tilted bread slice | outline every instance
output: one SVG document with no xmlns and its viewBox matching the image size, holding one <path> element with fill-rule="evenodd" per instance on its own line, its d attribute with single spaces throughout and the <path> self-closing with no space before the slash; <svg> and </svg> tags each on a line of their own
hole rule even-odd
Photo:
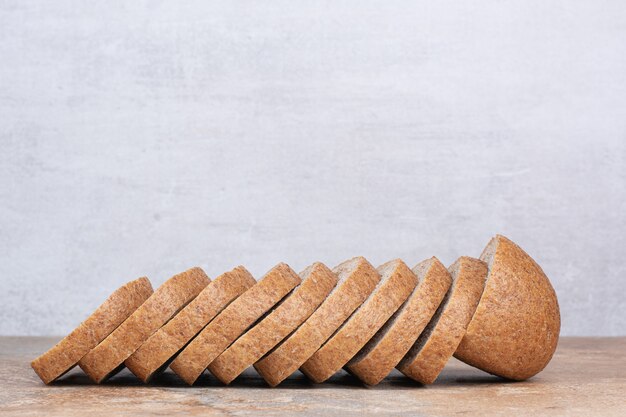
<svg viewBox="0 0 626 417">
<path fill-rule="evenodd" d="M 254 365 L 258 373 L 272 386 L 276 386 L 294 372 L 316 352 L 319 348 L 350 316 L 367 298 L 380 280 L 380 276 L 364 257 L 356 257 L 340 264 L 331 270 L 338 276 L 338 283 L 326 299 L 320 306 L 293 334 L 289 336 L 273 350 Z"/>
<path fill-rule="evenodd" d="M 337 283 L 337 276 L 324 265 L 320 263 L 315 263 L 299 274 L 303 281 L 300 285 L 277 306 L 274 310 L 238 339 L 209 365 L 209 369 L 221 382 L 228 384 L 250 366 L 256 362 L 307 319 L 324 300 Z"/>
<path fill-rule="evenodd" d="M 455 357 L 487 372 L 503 377 L 515 380 L 523 380 L 531 377 L 542 370 L 552 358 L 558 342 L 560 327 L 560 315 L 558 303 L 554 289 L 542 269 L 525 251 L 504 236 L 498 235 L 489 242 L 480 258 L 488 264 L 489 270 L 486 287 L 474 316 L 461 343 L 455 353 Z"/>
<path fill-rule="evenodd" d="M 158 371 L 165 368 L 169 360 L 173 357 L 222 310 L 236 298 L 257 282 L 244 267 L 240 266 L 223 274 L 207 285 L 202 292 L 168 322 L 144 342 L 125 362 L 126 367 L 146 383 Z"/>
<path fill-rule="evenodd" d="M 48 384 L 64 374 L 76 365 L 86 354 L 103 340 L 132 314 L 153 292 L 152 286 L 147 278 L 143 277 L 128 283 L 114 291 L 90 316 L 52 348 L 31 362 L 31 366 L 44 383 Z"/>
<path fill-rule="evenodd" d="M 348 364 L 346 369 L 365 383 L 369 385 L 376 385 L 388 375 L 409 350 L 427 325 L 444 298 L 451 285 L 451 276 L 445 267 L 437 258 L 433 257 L 419 263 L 412 269 L 420 282 L 402 306 Z"/>
<path fill-rule="evenodd" d="M 461 257 L 448 268 L 453 280 L 451 288 L 427 327 L 396 368 L 409 377 L 424 384 L 433 383 L 458 346 L 475 311 L 484 288 L 487 271 L 486 263 L 477 259 L 466 257 Z"/>
<path fill-rule="evenodd" d="M 100 383 L 116 371 L 120 369 L 126 359 L 146 340 L 199 293 L 210 281 L 204 272 L 199 268 L 192 268 L 169 279 L 164 283 L 129 317 L 106 338 L 82 358 L 79 363 L 84 372 L 96 383 Z"/>
<path fill-rule="evenodd" d="M 207 367 L 242 334 L 300 283 L 301 279 L 288 265 L 281 263 L 272 269 L 257 283 L 235 300 L 210 322 L 179 354 L 170 365 L 171 369 L 191 386 Z"/>
<path fill-rule="evenodd" d="M 417 279 L 414 273 L 400 260 L 394 260 L 381 265 L 376 272 L 382 276 L 380 282 L 368 298 L 322 347 L 302 365 L 301 370 L 304 374 L 317 383 L 323 382 L 343 367 L 375 334 L 410 295 L 417 283 Z"/>
</svg>

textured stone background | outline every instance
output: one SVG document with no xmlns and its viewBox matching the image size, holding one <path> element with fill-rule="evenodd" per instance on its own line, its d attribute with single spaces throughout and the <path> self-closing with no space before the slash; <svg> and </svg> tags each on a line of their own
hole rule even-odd
<svg viewBox="0 0 626 417">
<path fill-rule="evenodd" d="M 53 1 L 0 1 L 0 334 L 61 334 L 71 329 L 120 284 L 145 273 L 157 285 L 176 272 L 198 264 L 212 276 L 241 263 L 258 276 L 280 260 L 299 270 L 316 259 L 332 265 L 357 254 L 377 264 L 398 256 L 411 264 L 435 254 L 448 264 L 461 254 L 477 256 L 492 234 L 502 233 L 517 241 L 543 266 L 557 288 L 563 316 L 563 335 L 626 335 L 626 7 L 623 1 L 416 2 L 312 1 L 235 2 Z"/>
</svg>

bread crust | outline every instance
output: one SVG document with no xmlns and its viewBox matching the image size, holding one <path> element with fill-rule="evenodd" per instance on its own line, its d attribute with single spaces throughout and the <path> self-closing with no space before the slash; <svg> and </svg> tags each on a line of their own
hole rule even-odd
<svg viewBox="0 0 626 417">
<path fill-rule="evenodd" d="M 286 264 L 280 263 L 269 271 L 261 280 L 236 299 L 210 322 L 179 354 L 170 365 L 171 369 L 187 383 L 191 386 L 202 373 L 223 351 L 260 318 L 282 299 L 295 287 L 301 282 L 300 277 Z"/>
<path fill-rule="evenodd" d="M 483 261 L 468 257 L 461 257 L 452 265 L 448 269 L 452 275 L 453 283 L 445 299 L 441 304 L 428 326 L 396 368 L 409 377 L 424 384 L 429 384 L 434 382 L 458 346 L 475 311 L 484 288 L 487 271 L 487 266 Z"/>
<path fill-rule="evenodd" d="M 419 283 L 409 297 L 402 306 L 364 347 L 347 365 L 345 369 L 368 385 L 376 385 L 386 377 L 400 361 L 409 350 L 431 319 L 450 287 L 452 280 L 449 273 L 443 264 L 437 258 L 433 257 L 419 263 L 412 270 L 416 275 Z"/>
<path fill-rule="evenodd" d="M 132 353 L 147 339 L 199 293 L 209 283 L 209 279 L 200 268 L 193 268 L 176 275 L 166 281 L 138 308 L 127 319 L 99 344 L 83 357 L 79 363 L 81 368 L 95 383 L 100 383 L 115 372 Z"/>
<path fill-rule="evenodd" d="M 485 290 L 477 309 L 465 335 L 455 354 L 457 358 L 471 365 L 493 374 L 513 380 L 523 380 L 531 377 L 541 371 L 551 359 L 557 346 L 560 330 L 560 311 L 555 292 L 549 280 L 541 268 L 524 250 L 504 236 L 497 235 L 489 243 L 480 258 L 489 263 L 489 273 Z"/>
<path fill-rule="evenodd" d="M 319 348 L 350 316 L 367 298 L 380 280 L 380 276 L 364 257 L 355 257 L 336 266 L 332 271 L 338 276 L 339 282 L 320 306 L 298 329 L 262 359 L 253 366 L 270 386 L 276 386 L 294 372 L 312 356 Z"/>
<path fill-rule="evenodd" d="M 266 317 L 238 339 L 209 365 L 209 370 L 222 382 L 227 385 L 250 366 L 260 359 L 282 340 L 290 334 L 307 319 L 324 300 L 337 283 L 337 276 L 323 264 L 315 263 L 299 274 L 303 281 L 299 286 Z"/>
<path fill-rule="evenodd" d="M 145 276 L 127 283 L 113 292 L 91 315 L 69 334 L 49 350 L 31 362 L 31 366 L 44 383 L 49 384 L 75 366 L 86 354 L 103 340 L 133 313 L 153 292 L 151 283 Z"/>
<path fill-rule="evenodd" d="M 410 295 L 417 283 L 417 278 L 407 266 L 402 261 L 398 259 L 386 263 L 377 268 L 377 273 L 381 275 L 381 281 L 368 298 L 322 347 L 302 365 L 301 371 L 315 382 L 321 383 L 338 371 L 366 344 Z"/>
<path fill-rule="evenodd" d="M 156 372 L 165 367 L 168 362 L 178 352 L 220 312 L 232 301 L 257 282 L 244 267 L 238 266 L 232 270 L 224 273 L 210 283 L 185 307 L 168 322 L 144 342 L 125 362 L 126 367 L 144 382 L 148 382 Z"/>
</svg>

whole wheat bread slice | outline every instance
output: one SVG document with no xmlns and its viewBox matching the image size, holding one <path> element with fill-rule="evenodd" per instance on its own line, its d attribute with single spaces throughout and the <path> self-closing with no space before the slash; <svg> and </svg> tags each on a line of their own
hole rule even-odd
<svg viewBox="0 0 626 417">
<path fill-rule="evenodd" d="M 272 269 L 257 283 L 235 300 L 210 322 L 179 354 L 170 365 L 170 368 L 186 382 L 191 386 L 207 367 L 233 342 L 301 282 L 300 278 L 287 264 L 281 263 Z"/>
<path fill-rule="evenodd" d="M 381 276 L 380 282 L 368 298 L 319 350 L 301 366 L 301 371 L 313 381 L 319 383 L 324 381 L 342 368 L 375 334 L 410 295 L 417 283 L 417 278 L 407 266 L 400 260 L 393 260 L 380 266 L 377 271 Z"/>
<path fill-rule="evenodd" d="M 91 315 L 69 334 L 49 350 L 31 362 L 31 366 L 44 383 L 48 384 L 64 374 L 76 365 L 86 354 L 103 340 L 133 313 L 153 292 L 152 286 L 147 278 L 143 277 L 126 284 L 114 291 Z"/>
<path fill-rule="evenodd" d="M 424 384 L 429 384 L 434 382 L 449 359 L 453 354 L 462 339 L 477 306 L 484 288 L 487 271 L 487 265 L 482 261 L 468 257 L 461 257 L 448 268 L 453 280 L 452 285 L 446 296 L 428 325 L 396 368 L 409 377 Z"/>
<path fill-rule="evenodd" d="M 126 367 L 146 383 L 158 371 L 164 369 L 171 358 L 178 352 L 220 312 L 232 301 L 257 282 L 244 267 L 240 266 L 224 273 L 206 286 L 202 292 L 168 322 L 144 342 L 125 362 Z"/>
<path fill-rule="evenodd" d="M 254 365 L 258 373 L 272 386 L 276 386 L 294 372 L 314 354 L 319 348 L 350 316 L 367 298 L 380 280 L 380 276 L 364 257 L 357 257 L 346 261 L 333 268 L 333 272 L 338 278 L 338 283 L 318 309 L 290 336 Z"/>
<path fill-rule="evenodd" d="M 542 370 L 552 358 L 558 342 L 560 327 L 560 313 L 555 291 L 540 266 L 520 247 L 504 236 L 497 235 L 489 243 L 480 257 L 489 265 L 489 273 L 485 290 L 468 329 L 455 354 L 458 359 L 492 374 L 515 380 L 523 380 L 531 377 Z"/>
<path fill-rule="evenodd" d="M 452 281 L 449 273 L 445 267 L 437 258 L 433 257 L 419 263 L 412 269 L 420 282 L 402 306 L 348 364 L 346 369 L 365 383 L 369 385 L 376 385 L 389 374 L 409 350 L 427 325 L 444 298 L 450 287 Z"/>
<path fill-rule="evenodd" d="M 303 281 L 300 285 L 267 316 L 238 339 L 209 365 L 209 369 L 221 382 L 228 384 L 246 369 L 257 361 L 306 320 L 324 300 L 337 283 L 337 276 L 324 265 L 320 263 L 314 263 L 299 274 Z"/>
<path fill-rule="evenodd" d="M 200 268 L 193 268 L 169 279 L 164 283 L 129 317 L 106 338 L 82 358 L 79 363 L 84 372 L 96 383 L 100 383 L 119 369 L 125 360 L 146 340 L 200 292 L 209 283 L 209 279 Z"/>
</svg>

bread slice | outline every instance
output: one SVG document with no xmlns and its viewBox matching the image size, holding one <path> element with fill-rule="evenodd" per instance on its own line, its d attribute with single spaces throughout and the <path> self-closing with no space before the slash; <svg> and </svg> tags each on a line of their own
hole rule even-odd
<svg viewBox="0 0 626 417">
<path fill-rule="evenodd" d="M 458 346 L 474 313 L 484 288 L 487 272 L 487 265 L 482 261 L 468 257 L 461 257 L 448 268 L 453 280 L 452 285 L 446 296 L 428 325 L 412 347 L 396 368 L 409 377 L 424 384 L 429 384 L 435 381 L 441 371 Z"/>
<path fill-rule="evenodd" d="M 126 284 L 114 291 L 90 316 L 52 348 L 31 362 L 31 366 L 44 383 L 49 384 L 75 366 L 81 358 L 103 340 L 133 313 L 153 292 L 152 286 L 147 278 L 143 277 Z"/>
<path fill-rule="evenodd" d="M 365 383 L 369 385 L 376 385 L 389 374 L 409 350 L 422 332 L 432 317 L 448 291 L 452 281 L 449 273 L 445 267 L 437 258 L 434 257 L 421 262 L 412 269 L 420 282 L 402 306 L 348 364 L 346 369 Z"/>
<path fill-rule="evenodd" d="M 100 383 L 119 369 L 125 360 L 147 339 L 208 285 L 209 280 L 205 273 L 199 268 L 192 268 L 169 279 L 163 284 L 129 317 L 106 338 L 82 358 L 79 363 L 84 372 L 96 383 Z"/>
<path fill-rule="evenodd" d="M 207 367 L 233 342 L 295 287 L 301 282 L 300 277 L 286 264 L 280 263 L 268 272 L 262 279 L 234 301 L 227 307 L 200 332 L 174 360 L 169 367 L 186 382 L 191 386 Z"/>
<path fill-rule="evenodd" d="M 525 251 L 504 236 L 497 235 L 489 243 L 481 255 L 481 259 L 488 263 L 489 269 L 486 287 L 476 311 L 464 337 L 455 354 L 458 359 L 492 374 L 515 380 L 523 380 L 531 377 L 542 370 L 552 358 L 558 342 L 560 327 L 560 313 L 555 291 L 541 268 Z"/>
<path fill-rule="evenodd" d="M 380 282 L 368 298 L 322 347 L 302 365 L 301 371 L 315 382 L 319 383 L 324 381 L 342 368 L 375 334 L 410 295 L 417 283 L 417 279 L 414 273 L 400 260 L 393 260 L 380 266 L 377 271 L 381 276 Z"/>
<path fill-rule="evenodd" d="M 298 287 L 267 316 L 237 340 L 210 364 L 209 369 L 221 382 L 228 384 L 246 369 L 257 361 L 306 320 L 324 300 L 337 283 L 337 276 L 324 265 L 320 263 L 315 263 L 299 274 L 303 281 Z"/>
<path fill-rule="evenodd" d="M 146 383 L 158 371 L 165 368 L 169 360 L 187 344 L 209 322 L 232 301 L 257 282 L 244 267 L 240 266 L 221 275 L 205 287 L 202 292 L 166 324 L 151 336 L 125 361 L 125 366 Z"/>
<path fill-rule="evenodd" d="M 316 352 L 319 348 L 350 316 L 363 302 L 375 288 L 381 277 L 364 257 L 356 257 L 342 263 L 334 268 L 332 272 L 338 276 L 338 283 L 318 309 L 291 335 L 287 338 L 272 351 L 254 365 L 258 373 L 272 386 L 276 386 L 294 372 Z"/>
</svg>

